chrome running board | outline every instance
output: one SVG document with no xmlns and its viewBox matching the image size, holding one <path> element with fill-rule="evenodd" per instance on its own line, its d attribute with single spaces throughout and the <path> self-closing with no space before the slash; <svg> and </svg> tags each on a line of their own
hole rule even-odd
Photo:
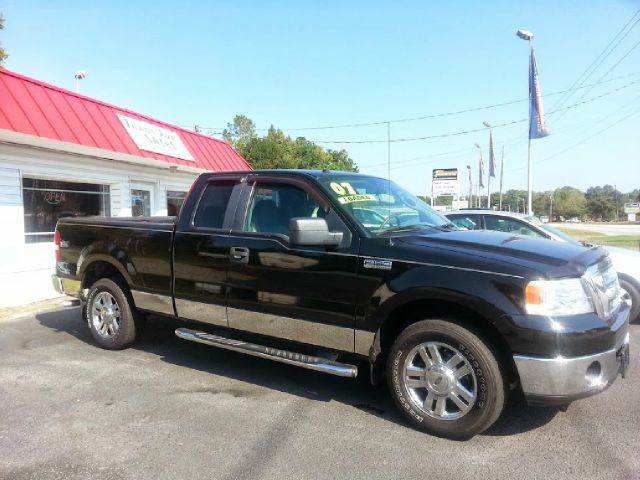
<svg viewBox="0 0 640 480">
<path fill-rule="evenodd" d="M 356 366 L 342 363 L 319 357 L 307 355 L 225 337 L 204 332 L 183 328 L 178 328 L 174 332 L 179 338 L 246 354 L 308 369 L 343 377 L 353 378 L 357 376 L 358 370 Z"/>
</svg>

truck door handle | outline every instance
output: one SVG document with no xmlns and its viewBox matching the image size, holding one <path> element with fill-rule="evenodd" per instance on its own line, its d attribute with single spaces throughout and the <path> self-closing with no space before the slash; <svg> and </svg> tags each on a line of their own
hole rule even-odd
<svg viewBox="0 0 640 480">
<path fill-rule="evenodd" d="M 230 257 L 231 261 L 239 263 L 248 263 L 249 259 L 249 249 L 244 247 L 230 247 Z"/>
</svg>

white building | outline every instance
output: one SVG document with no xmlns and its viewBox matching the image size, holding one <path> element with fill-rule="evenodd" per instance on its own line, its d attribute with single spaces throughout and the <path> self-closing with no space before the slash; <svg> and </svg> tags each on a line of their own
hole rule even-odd
<svg viewBox="0 0 640 480">
<path fill-rule="evenodd" d="M 110 216 L 128 216 L 176 214 L 192 182 L 199 173 L 206 171 L 244 170 L 250 168 L 228 143 L 178 127 L 5 70 L 0 68 L 0 226 L 1 230 L 0 269 L 0 307 L 20 304 L 56 296 L 49 279 L 54 267 L 53 234 L 57 219 L 63 216 L 105 215 Z"/>
</svg>

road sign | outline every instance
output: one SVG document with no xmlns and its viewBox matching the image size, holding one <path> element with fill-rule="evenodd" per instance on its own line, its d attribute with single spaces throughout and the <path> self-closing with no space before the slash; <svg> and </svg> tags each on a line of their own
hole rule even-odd
<svg viewBox="0 0 640 480">
<path fill-rule="evenodd" d="M 448 168 L 446 169 L 434 169 L 432 173 L 432 195 L 434 198 L 441 195 L 448 195 L 459 196 L 459 191 L 458 168 Z"/>
<path fill-rule="evenodd" d="M 640 203 L 626 203 L 624 206 L 624 213 L 627 214 L 636 214 L 640 213 Z"/>
</svg>

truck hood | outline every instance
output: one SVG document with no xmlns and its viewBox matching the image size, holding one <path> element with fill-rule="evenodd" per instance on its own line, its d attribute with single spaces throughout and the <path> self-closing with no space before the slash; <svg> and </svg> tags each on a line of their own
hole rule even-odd
<svg viewBox="0 0 640 480">
<path fill-rule="evenodd" d="M 608 254 L 599 247 L 587 248 L 579 245 L 493 231 L 457 231 L 432 233 L 423 232 L 395 237 L 394 242 L 415 254 L 431 256 L 438 251 L 458 254 L 457 258 L 462 261 L 467 268 L 487 269 L 493 264 L 495 272 L 498 265 L 509 266 L 509 271 L 518 270 L 519 274 L 528 276 L 534 272 L 550 278 L 569 276 L 582 275 L 587 266 L 596 263 Z"/>
</svg>

